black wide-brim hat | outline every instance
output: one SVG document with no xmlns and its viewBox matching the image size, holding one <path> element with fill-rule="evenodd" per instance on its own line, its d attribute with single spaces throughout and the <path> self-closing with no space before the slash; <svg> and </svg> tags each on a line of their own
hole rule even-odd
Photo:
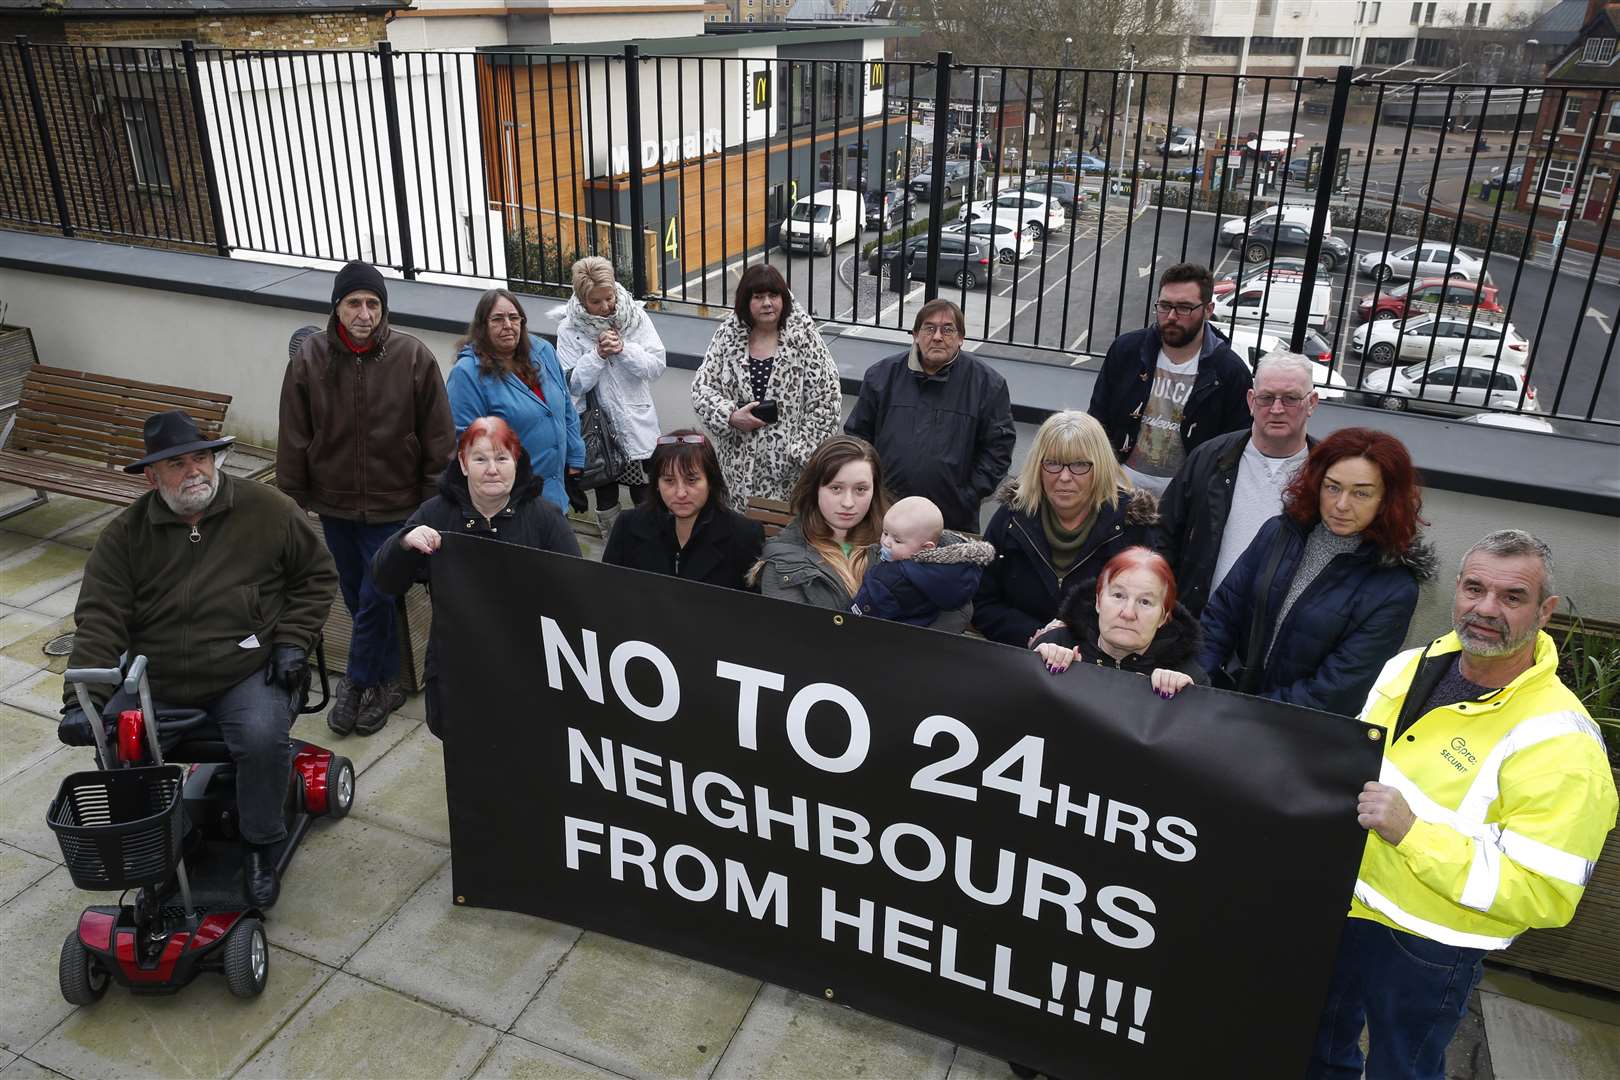
<svg viewBox="0 0 1620 1080">
<path fill-rule="evenodd" d="M 211 440 L 204 438 L 192 418 L 181 409 L 152 414 L 145 420 L 143 432 L 146 456 L 123 467 L 126 473 L 139 474 L 147 467 L 165 459 L 198 451 L 219 449 L 234 443 L 234 435 Z"/>
</svg>

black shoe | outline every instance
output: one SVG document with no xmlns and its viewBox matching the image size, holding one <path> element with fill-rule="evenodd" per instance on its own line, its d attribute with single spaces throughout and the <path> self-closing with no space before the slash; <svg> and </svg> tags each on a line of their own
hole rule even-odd
<svg viewBox="0 0 1620 1080">
<path fill-rule="evenodd" d="M 386 724 L 390 715 L 403 705 L 406 696 L 402 688 L 396 683 L 391 682 L 380 686 L 366 689 L 361 694 L 357 720 L 353 728 L 357 734 L 368 736 L 380 731 Z"/>
<path fill-rule="evenodd" d="M 263 911 L 273 906 L 279 896 L 279 882 L 272 855 L 273 846 L 248 844 L 245 851 L 244 868 L 244 891 L 249 904 Z"/>
<path fill-rule="evenodd" d="M 340 679 L 334 692 L 334 699 L 327 716 L 328 727 L 338 736 L 347 736 L 355 729 L 362 692 L 346 677 Z"/>
</svg>

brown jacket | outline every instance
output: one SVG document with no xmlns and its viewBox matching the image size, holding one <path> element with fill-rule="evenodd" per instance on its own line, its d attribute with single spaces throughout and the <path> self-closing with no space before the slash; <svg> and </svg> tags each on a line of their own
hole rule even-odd
<svg viewBox="0 0 1620 1080">
<path fill-rule="evenodd" d="M 329 319 L 326 333 L 308 336 L 286 368 L 281 396 L 277 456 L 277 485 L 301 506 L 325 516 L 371 523 L 401 522 L 436 492 L 438 478 L 454 452 L 455 434 L 443 378 L 432 352 L 414 336 L 390 330 L 385 319 L 377 330 L 379 347 L 363 355 L 352 352 L 338 336 L 336 315 Z"/>
<path fill-rule="evenodd" d="M 291 644 L 312 652 L 338 587 L 334 562 L 305 515 L 288 497 L 268 486 L 219 473 L 220 488 L 195 528 L 179 520 L 154 490 L 117 515 L 99 537 L 89 557 L 75 611 L 76 633 L 69 667 L 114 667 L 122 651 L 149 657 L 153 698 L 176 706 L 203 706 L 268 663 L 273 644 Z M 69 705 L 77 703 L 70 685 L 63 695 Z"/>
</svg>

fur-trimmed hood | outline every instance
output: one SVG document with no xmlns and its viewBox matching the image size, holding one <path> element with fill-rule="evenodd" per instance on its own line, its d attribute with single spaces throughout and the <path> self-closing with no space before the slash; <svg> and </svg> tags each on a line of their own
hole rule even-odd
<svg viewBox="0 0 1620 1080">
<path fill-rule="evenodd" d="M 978 589 L 984 568 L 995 561 L 995 548 L 987 542 L 971 540 L 953 531 L 945 531 L 935 548 L 919 551 L 908 560 L 897 562 L 880 561 L 881 545 L 869 545 L 866 575 L 854 600 L 853 610 L 858 614 L 925 626 L 934 625 L 942 613 L 969 607 Z"/>
<path fill-rule="evenodd" d="M 1439 567 L 1439 558 L 1437 549 L 1420 530 L 1414 537 L 1410 545 L 1398 556 L 1393 556 L 1388 553 L 1380 553 L 1379 562 L 1380 566 L 1403 566 L 1409 570 L 1421 586 L 1427 584 L 1437 579 Z"/>
<path fill-rule="evenodd" d="M 945 530 L 935 548 L 922 550 L 912 556 L 912 560 L 920 563 L 946 565 L 967 563 L 983 567 L 994 561 L 996 554 L 993 545 L 981 540 L 973 540 L 952 530 Z M 877 558 L 875 550 L 872 557 Z"/>
<path fill-rule="evenodd" d="M 1145 527 L 1159 524 L 1158 500 L 1151 492 L 1140 489 L 1121 487 L 1118 491 L 1117 506 L 1123 509 L 1123 523 L 1128 526 Z M 994 497 L 999 503 L 1006 506 L 1015 513 L 1021 513 L 1013 508 L 1013 500 L 1018 490 L 1018 481 L 1009 477 L 996 490 Z M 1023 514 L 1022 516 L 1036 518 L 1036 514 Z"/>
<path fill-rule="evenodd" d="M 458 454 L 453 456 L 438 481 L 439 494 L 456 506 L 464 516 L 477 514 L 471 498 L 468 479 L 462 468 Z M 544 482 L 534 474 L 527 453 L 521 453 L 518 457 L 514 482 L 505 512 L 514 511 L 525 502 L 541 496 Z"/>
<path fill-rule="evenodd" d="M 1182 604 L 1177 602 L 1169 620 L 1158 630 L 1146 651 L 1118 662 L 1118 666 L 1133 670 L 1150 671 L 1155 668 L 1186 669 L 1196 657 L 1202 644 L 1202 634 L 1199 622 Z M 1097 643 L 1100 632 L 1099 619 L 1095 605 L 1097 581 L 1093 578 L 1081 583 L 1066 597 L 1057 615 L 1074 636 L 1075 646 L 1087 660 L 1094 660 L 1103 655 Z M 1105 662 L 1113 663 L 1112 657 Z"/>
</svg>

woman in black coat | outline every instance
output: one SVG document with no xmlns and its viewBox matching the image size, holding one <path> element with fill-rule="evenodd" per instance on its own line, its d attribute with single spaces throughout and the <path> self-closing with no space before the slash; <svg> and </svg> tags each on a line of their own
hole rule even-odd
<svg viewBox="0 0 1620 1080">
<path fill-rule="evenodd" d="M 648 465 L 649 486 L 642 504 L 622 514 L 614 524 L 602 562 L 734 589 L 747 589 L 746 576 L 759 557 L 764 543 L 763 527 L 731 509 L 727 487 L 714 449 L 707 436 L 689 428 L 658 437 Z"/>
<path fill-rule="evenodd" d="M 470 423 L 461 435 L 457 454 L 439 478 L 439 494 L 425 502 L 375 554 L 372 570 L 377 589 L 387 595 L 401 595 L 415 582 L 431 582 L 431 556 L 440 549 L 444 532 L 471 535 L 551 552 L 580 556 L 577 540 L 560 511 L 543 496 L 543 479 L 535 476 L 518 437 L 502 419 L 483 416 Z M 426 721 L 432 733 L 443 740 L 443 704 L 439 699 L 434 640 L 430 635 L 424 670 Z"/>
<path fill-rule="evenodd" d="M 988 639 L 1026 649 L 1057 614 L 1064 601 L 1080 582 L 1096 578 L 1109 559 L 1130 546 L 1149 545 L 1159 517 L 1152 494 L 1132 490 L 1099 422 L 1084 412 L 1066 411 L 1054 414 L 1042 424 L 1017 479 L 997 494 L 1003 504 L 993 517 L 983 538 L 996 548 L 997 558 L 985 569 L 974 603 L 973 626 Z"/>
<path fill-rule="evenodd" d="M 1360 712 L 1384 663 L 1401 649 L 1417 602 L 1420 584 L 1434 576 L 1435 555 L 1419 534 L 1421 497 L 1416 470 L 1404 445 L 1393 436 L 1365 427 L 1338 430 L 1317 444 L 1285 492 L 1282 514 L 1266 522 L 1203 609 L 1200 663 L 1213 673 L 1235 669 L 1235 678 L 1217 674 L 1217 679 L 1246 693 L 1349 716 Z"/>
<path fill-rule="evenodd" d="M 1198 621 L 1176 599 L 1176 584 L 1167 560 L 1151 550 L 1141 546 L 1129 548 L 1110 559 L 1097 580 L 1084 583 L 1069 594 L 1058 617 L 1062 625 L 1042 633 L 1033 646 L 1055 675 L 1076 662 L 1134 672 L 1149 677 L 1154 691 L 1167 698 L 1192 683 L 1209 684 L 1209 676 L 1196 661 L 1202 638 Z"/>
</svg>

